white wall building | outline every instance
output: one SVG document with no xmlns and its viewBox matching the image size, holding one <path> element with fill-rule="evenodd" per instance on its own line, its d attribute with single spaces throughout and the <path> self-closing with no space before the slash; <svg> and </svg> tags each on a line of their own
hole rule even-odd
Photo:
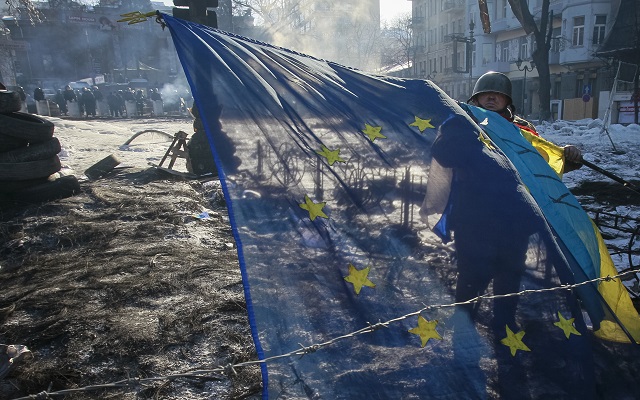
<svg viewBox="0 0 640 400">
<path fill-rule="evenodd" d="M 513 101 L 519 113 L 534 119 L 539 115 L 539 86 L 537 69 L 531 67 L 531 54 L 536 45 L 533 35 L 526 35 L 520 23 L 515 17 L 507 0 L 487 0 L 492 33 L 483 33 L 477 0 L 410 0 L 413 4 L 413 25 L 415 42 L 419 49 L 414 65 L 414 76 L 431 78 L 435 82 L 453 98 L 464 101 L 468 99 L 476 79 L 485 72 L 492 70 L 506 73 L 513 81 Z M 549 9 L 553 14 L 552 24 L 553 28 L 550 55 L 552 113 L 555 118 L 574 119 L 602 117 L 608 105 L 608 94 L 612 87 L 617 65 L 608 60 L 598 58 L 594 55 L 613 25 L 620 0 L 551 0 Z M 462 39 L 473 40 L 471 55 L 472 72 L 455 72 L 452 58 L 457 57 L 458 71 L 464 70 L 466 59 Z M 539 20 L 543 0 L 529 0 L 529 6 L 533 16 Z M 630 84 L 618 84 L 618 92 L 632 89 Z M 619 107 L 616 103 L 616 110 L 611 110 L 615 118 Z M 457 51 L 454 55 L 454 42 L 457 42 Z"/>
</svg>

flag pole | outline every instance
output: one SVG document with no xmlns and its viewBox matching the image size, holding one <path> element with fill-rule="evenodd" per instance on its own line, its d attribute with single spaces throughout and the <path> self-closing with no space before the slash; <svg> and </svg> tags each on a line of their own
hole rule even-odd
<svg viewBox="0 0 640 400">
<path fill-rule="evenodd" d="M 584 165 L 604 175 L 619 183 L 633 191 L 640 194 L 640 189 L 633 184 L 617 176 L 610 172 L 599 167 L 598 166 L 583 159 L 581 162 Z"/>
</svg>

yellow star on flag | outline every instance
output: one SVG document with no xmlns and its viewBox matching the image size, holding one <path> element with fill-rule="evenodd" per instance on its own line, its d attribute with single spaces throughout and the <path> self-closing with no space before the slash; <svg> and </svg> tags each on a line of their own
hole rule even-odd
<svg viewBox="0 0 640 400">
<path fill-rule="evenodd" d="M 340 149 L 332 150 L 328 149 L 326 146 L 322 145 L 322 151 L 317 151 L 317 155 L 318 154 L 326 158 L 330 166 L 331 166 L 336 162 L 344 162 L 346 161 L 339 156 Z"/>
<path fill-rule="evenodd" d="M 356 294 L 359 294 L 363 286 L 374 288 L 376 285 L 368 279 L 368 274 L 370 270 L 370 267 L 367 267 L 361 270 L 356 269 L 352 264 L 349 264 L 349 276 L 344 277 L 345 281 L 353 284 L 354 288 Z"/>
<path fill-rule="evenodd" d="M 487 135 L 481 132 L 478 137 L 479 142 L 480 141 L 486 146 L 490 149 L 494 150 L 495 148 Z"/>
<path fill-rule="evenodd" d="M 314 221 L 316 217 L 329 218 L 322 210 L 326 203 L 327 202 L 323 202 L 315 203 L 310 199 L 308 195 L 305 195 L 305 203 L 299 204 L 299 207 L 303 209 L 308 211 L 311 221 Z"/>
<path fill-rule="evenodd" d="M 385 136 L 380 133 L 382 129 L 383 128 L 379 126 L 375 127 L 368 124 L 365 124 L 365 129 L 361 131 L 366 134 L 372 142 L 377 138 L 386 139 L 386 136 Z"/>
<path fill-rule="evenodd" d="M 567 339 L 568 338 L 569 338 L 572 333 L 576 335 L 581 335 L 581 334 L 573 325 L 575 318 L 572 318 L 568 320 L 564 318 L 560 312 L 558 312 L 559 321 L 554 323 L 554 325 L 560 328 L 564 333 Z"/>
<path fill-rule="evenodd" d="M 434 128 L 436 127 L 431 124 L 431 119 L 424 119 L 420 118 L 417 116 L 415 116 L 415 121 L 408 126 L 414 126 L 418 128 L 421 133 L 424 132 L 425 129 L 430 128 Z"/>
<path fill-rule="evenodd" d="M 442 340 L 442 338 L 436 330 L 437 320 L 428 321 L 420 315 L 418 318 L 418 326 L 409 330 L 410 333 L 420 336 L 422 343 L 421 347 L 425 347 L 429 339 L 433 339 Z"/>
<path fill-rule="evenodd" d="M 522 341 L 523 336 L 525 335 L 525 331 L 520 331 L 516 333 L 512 332 L 507 324 L 506 329 L 507 337 L 501 339 L 501 343 L 510 348 L 512 357 L 516 355 L 517 350 L 527 351 L 531 351 Z"/>
</svg>

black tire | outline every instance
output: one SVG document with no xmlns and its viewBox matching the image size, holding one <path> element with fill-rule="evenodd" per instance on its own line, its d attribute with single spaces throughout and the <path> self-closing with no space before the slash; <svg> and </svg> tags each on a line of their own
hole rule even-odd
<svg viewBox="0 0 640 400">
<path fill-rule="evenodd" d="M 56 155 L 61 151 L 61 147 L 59 141 L 56 137 L 53 137 L 48 140 L 43 142 L 32 144 L 27 147 L 22 147 L 6 152 L 0 152 L 0 163 L 15 163 L 33 161 L 50 159 L 52 157 Z"/>
<path fill-rule="evenodd" d="M 10 113 L 18 111 L 21 109 L 21 100 L 19 95 L 17 92 L 4 90 L 0 90 L 0 113 Z"/>
<path fill-rule="evenodd" d="M 45 183 L 49 180 L 49 177 L 44 177 L 35 179 L 16 181 L 0 181 L 0 193 L 15 193 L 33 186 L 39 185 Z"/>
<path fill-rule="evenodd" d="M 29 143 L 27 140 L 21 139 L 6 135 L 0 134 L 0 152 L 6 152 L 23 147 L 27 147 Z"/>
<path fill-rule="evenodd" d="M 198 131 L 193 134 L 187 145 L 189 156 L 189 162 L 187 162 L 187 169 L 189 172 L 199 176 L 209 174 L 217 175 L 218 173 L 208 140 L 204 131 Z"/>
<path fill-rule="evenodd" d="M 54 128 L 54 124 L 47 120 L 30 114 L 18 112 L 14 112 L 6 114 L 0 114 L 0 133 L 6 135 L 29 141 L 31 143 L 35 143 L 45 141 L 53 136 Z"/>
<path fill-rule="evenodd" d="M 35 179 L 49 176 L 61 170 L 61 164 L 58 156 L 57 155 L 46 160 L 40 160 L 16 163 L 0 163 L 0 180 L 15 181 Z"/>
<path fill-rule="evenodd" d="M 72 175 L 68 175 L 59 178 L 55 180 L 46 182 L 39 185 L 33 186 L 15 193 L 11 195 L 11 196 L 16 204 L 35 203 L 41 203 L 70 197 L 81 192 L 81 189 L 78 181 L 76 177 Z"/>
</svg>

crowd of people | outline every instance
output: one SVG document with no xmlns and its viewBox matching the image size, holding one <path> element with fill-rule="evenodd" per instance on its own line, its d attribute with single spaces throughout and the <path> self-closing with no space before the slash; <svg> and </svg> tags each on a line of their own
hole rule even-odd
<svg viewBox="0 0 640 400">
<path fill-rule="evenodd" d="M 177 112 L 187 114 L 187 107 L 188 101 L 181 96 L 178 105 L 165 104 L 160 90 L 156 89 L 135 89 L 130 87 L 125 89 L 106 90 L 97 86 L 83 88 L 74 90 L 70 85 L 66 85 L 64 89 L 58 89 L 55 94 L 47 98 L 44 91 L 40 87 L 34 88 L 33 97 L 37 107 L 46 100 L 57 105 L 61 116 L 82 117 L 90 118 L 99 116 L 100 117 L 127 118 L 149 116 L 158 116 L 165 115 L 165 112 Z M 26 102 L 27 96 L 21 87 L 19 91 L 27 110 Z M 47 115 L 47 111 L 42 112 L 38 107 L 35 113 Z"/>
<path fill-rule="evenodd" d="M 105 95 L 99 87 L 95 86 L 91 88 L 86 87 L 79 90 L 73 90 L 68 84 L 64 90 L 58 90 L 54 100 L 58 105 L 62 115 L 69 115 L 70 107 L 77 106 L 80 116 L 93 117 L 97 115 L 103 116 L 120 117 L 128 117 L 149 115 L 153 116 L 158 113 L 158 106 L 154 106 L 153 102 L 158 101 L 162 104 L 162 98 L 160 92 L 154 89 L 149 89 L 149 96 L 145 95 L 142 89 L 136 89 L 130 88 L 112 91 Z M 134 106 L 127 107 L 127 102 Z"/>
</svg>

